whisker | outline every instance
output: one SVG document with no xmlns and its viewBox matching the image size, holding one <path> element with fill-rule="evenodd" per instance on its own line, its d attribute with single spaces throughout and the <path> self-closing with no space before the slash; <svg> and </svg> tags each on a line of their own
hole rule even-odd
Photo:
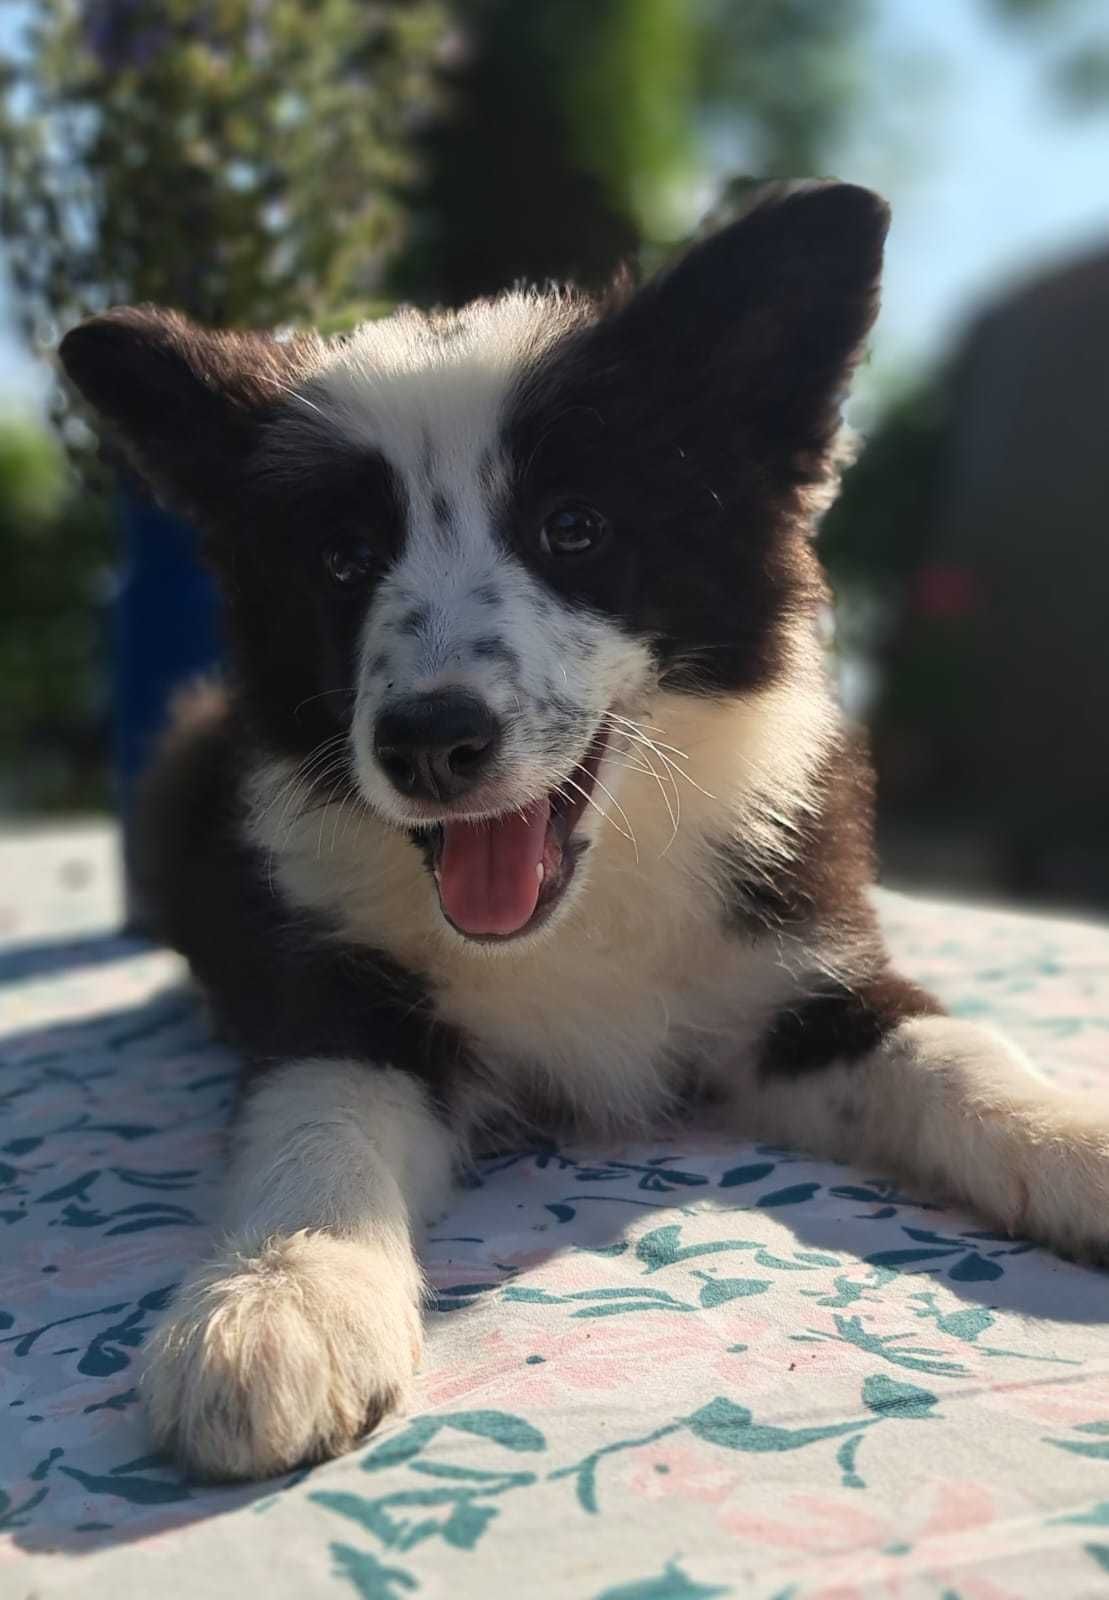
<svg viewBox="0 0 1109 1600">
<path fill-rule="evenodd" d="M 259 822 L 264 821 L 280 801 L 295 788 L 299 788 L 314 768 L 334 754 L 335 746 L 347 739 L 344 732 L 331 736 L 316 747 L 294 767 L 293 771 L 281 786 L 258 818 Z"/>
<path fill-rule="evenodd" d="M 673 792 L 674 802 L 673 806 L 662 778 L 644 748 L 642 755 L 648 766 L 666 806 L 671 823 L 671 835 L 661 854 L 662 858 L 668 853 L 676 838 L 679 830 L 681 817 L 681 797 L 672 775 L 668 773 L 666 775 Z"/>
<path fill-rule="evenodd" d="M 350 777 L 345 755 L 335 755 L 327 763 L 299 785 L 295 795 L 290 795 L 276 827 L 282 831 L 275 847 L 283 850 L 287 845 L 298 822 L 320 810 L 327 804 L 326 800 L 312 804 L 308 797 L 313 791 L 337 777 L 340 783 Z"/>
<path fill-rule="evenodd" d="M 644 749 L 649 749 L 658 756 L 675 778 L 681 778 L 709 800 L 717 801 L 718 797 L 705 789 L 683 769 L 674 762 L 656 742 L 640 734 L 627 733 L 636 745 Z"/>
<path fill-rule="evenodd" d="M 347 762 L 344 753 L 331 751 L 323 761 L 315 763 L 314 770 L 302 774 L 294 789 L 289 793 L 277 825 L 279 829 L 283 826 L 290 811 L 294 809 L 294 816 L 301 814 L 302 804 L 307 796 L 318 785 L 324 783 Z"/>
<path fill-rule="evenodd" d="M 625 837 L 629 838 L 634 845 L 634 838 L 618 825 L 596 802 L 574 779 L 567 777 L 561 781 L 569 785 L 606 821 Z M 569 799 L 559 785 L 558 791 L 564 799 Z"/>
<path fill-rule="evenodd" d="M 302 699 L 294 708 L 292 714 L 295 720 L 302 708 L 321 699 L 337 695 L 356 696 L 357 692 L 357 687 L 351 687 L 322 691 Z"/>
<path fill-rule="evenodd" d="M 594 775 L 594 785 L 604 793 L 623 819 L 627 829 L 627 835 L 633 846 L 635 861 L 638 866 L 640 859 L 638 844 L 630 821 L 624 808 L 598 776 Z"/>
<path fill-rule="evenodd" d="M 605 712 L 606 717 L 613 718 L 635 733 L 644 735 L 648 725 L 637 723 L 629 719 L 621 717 L 611 712 Z M 657 749 L 669 751 L 687 762 L 690 758 L 688 754 L 663 741 L 651 741 Z"/>
<path fill-rule="evenodd" d="M 322 843 L 323 833 L 328 814 L 336 794 L 342 787 L 344 781 L 341 776 L 329 791 L 327 797 L 319 806 L 321 817 L 317 845 L 316 858 L 318 862 L 322 857 Z"/>
</svg>

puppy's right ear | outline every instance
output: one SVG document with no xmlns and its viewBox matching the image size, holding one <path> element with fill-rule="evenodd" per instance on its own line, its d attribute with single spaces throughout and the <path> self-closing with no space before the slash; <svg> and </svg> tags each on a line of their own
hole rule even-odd
<svg viewBox="0 0 1109 1600">
<path fill-rule="evenodd" d="M 312 338 L 281 341 L 268 334 L 214 331 L 197 325 L 178 313 L 147 306 L 116 309 L 90 319 L 65 335 L 58 352 L 62 368 L 106 432 L 161 501 L 205 526 L 229 509 L 240 493 L 244 468 L 263 425 L 310 370 L 316 345 Z"/>
</svg>

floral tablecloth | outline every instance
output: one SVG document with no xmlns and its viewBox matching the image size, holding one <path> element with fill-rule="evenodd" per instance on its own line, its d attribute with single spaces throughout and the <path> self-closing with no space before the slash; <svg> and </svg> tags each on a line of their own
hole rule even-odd
<svg viewBox="0 0 1109 1600">
<path fill-rule="evenodd" d="M 117 911 L 115 837 L 104 827 L 0 841 L 0 1565 L 3 1600 L 148 1596 L 286 1600 L 321 1594 L 394 1600 L 536 1595 L 591 1600 L 851 1600 L 862 1596 L 971 1600 L 1109 1595 L 1109 1276 L 1064 1262 L 895 1189 L 881 1172 L 821 1164 L 782 1150 L 695 1136 L 653 1146 L 524 1150 L 487 1162 L 433 1234 L 427 1262 L 437 1296 L 415 1405 L 350 1457 L 261 1486 L 201 1488 L 150 1452 L 132 1368 L 145 1333 L 210 1227 L 236 1061 L 212 1040 L 175 957 L 111 934 Z M 1109 930 L 881 895 L 882 913 L 903 966 L 942 994 L 955 1011 L 1002 1024 L 1060 1080 L 1109 1089 Z"/>
</svg>

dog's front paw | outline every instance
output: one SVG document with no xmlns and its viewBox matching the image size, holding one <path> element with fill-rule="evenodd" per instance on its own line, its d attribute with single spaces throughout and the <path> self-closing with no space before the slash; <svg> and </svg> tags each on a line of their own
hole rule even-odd
<svg viewBox="0 0 1109 1600">
<path fill-rule="evenodd" d="M 1109 1267 L 1109 1103 L 1069 1094 L 1050 1104 L 1045 1113 L 1028 1117 L 1036 1138 L 1019 1183 L 1024 1205 L 1013 1232 L 1026 1232 L 1065 1256 L 1096 1266 Z"/>
<path fill-rule="evenodd" d="M 415 1263 L 365 1245 L 316 1233 L 302 1232 L 269 1241 L 255 1253 L 228 1252 L 187 1279 L 164 1321 L 156 1328 L 146 1352 L 141 1387 L 156 1442 L 192 1473 L 214 1479 L 259 1478 L 346 1451 L 401 1402 L 420 1353 L 419 1278 Z"/>
</svg>

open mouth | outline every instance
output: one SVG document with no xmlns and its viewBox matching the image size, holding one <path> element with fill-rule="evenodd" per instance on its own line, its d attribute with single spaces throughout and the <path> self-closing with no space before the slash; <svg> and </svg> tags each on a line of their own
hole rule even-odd
<svg viewBox="0 0 1109 1600">
<path fill-rule="evenodd" d="M 585 844 L 574 833 L 590 799 L 607 745 L 607 734 L 598 733 L 584 759 L 559 786 L 522 809 L 479 820 L 447 820 L 438 825 L 432 836 L 432 864 L 444 917 L 459 932 L 472 940 L 506 941 L 533 930 L 547 918 L 564 895 Z"/>
</svg>

